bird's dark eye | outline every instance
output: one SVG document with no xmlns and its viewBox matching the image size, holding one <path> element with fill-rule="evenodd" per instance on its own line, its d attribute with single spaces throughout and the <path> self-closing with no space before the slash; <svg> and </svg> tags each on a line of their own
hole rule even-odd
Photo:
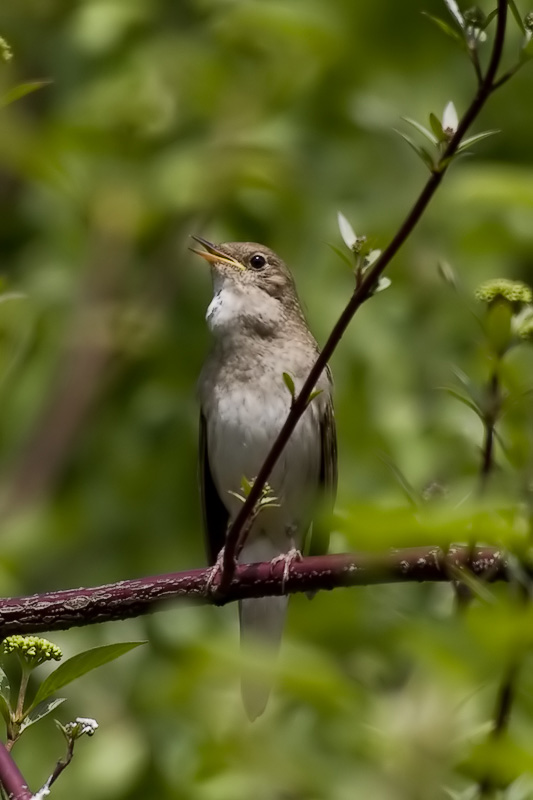
<svg viewBox="0 0 533 800">
<path fill-rule="evenodd" d="M 258 253 L 252 256 L 249 263 L 251 267 L 257 270 L 261 269 L 266 266 L 267 262 L 266 258 L 262 254 Z"/>
</svg>

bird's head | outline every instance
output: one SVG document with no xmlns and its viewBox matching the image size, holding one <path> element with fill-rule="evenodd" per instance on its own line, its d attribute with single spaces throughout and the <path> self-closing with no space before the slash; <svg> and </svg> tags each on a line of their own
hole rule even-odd
<svg viewBox="0 0 533 800">
<path fill-rule="evenodd" d="M 254 290 L 258 290 L 280 301 L 283 305 L 288 304 L 293 305 L 297 300 L 295 286 L 291 273 L 281 258 L 270 249 L 260 244 L 249 242 L 232 242 L 215 245 L 200 236 L 191 237 L 202 246 L 203 250 L 193 248 L 193 252 L 200 256 L 210 263 L 212 271 L 215 291 L 233 286 L 251 294 L 255 294 Z"/>
</svg>

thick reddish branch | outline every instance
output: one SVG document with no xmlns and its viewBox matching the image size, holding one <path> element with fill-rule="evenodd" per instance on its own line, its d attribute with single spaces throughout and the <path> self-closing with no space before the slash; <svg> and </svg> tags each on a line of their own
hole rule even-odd
<svg viewBox="0 0 533 800">
<path fill-rule="evenodd" d="M 1 783 L 6 792 L 8 797 L 13 800 L 30 800 L 33 796 L 32 792 L 28 789 L 24 778 L 4 744 L 0 741 L 0 769 Z"/>
<path fill-rule="evenodd" d="M 57 630 L 138 616 L 152 612 L 164 602 L 181 599 L 193 602 L 223 604 L 245 598 L 277 595 L 394 582 L 448 581 L 457 578 L 457 571 L 469 568 L 474 575 L 486 581 L 507 580 L 506 558 L 502 551 L 490 547 L 472 549 L 457 546 L 446 552 L 438 547 L 412 548 L 377 554 L 344 554 L 305 558 L 292 564 L 287 582 L 283 585 L 283 564 L 264 563 L 238 566 L 231 582 L 223 594 L 205 590 L 211 570 L 201 569 L 125 581 L 96 587 L 65 590 L 26 597 L 0 600 L 0 637 L 15 633 L 26 634 Z"/>
</svg>

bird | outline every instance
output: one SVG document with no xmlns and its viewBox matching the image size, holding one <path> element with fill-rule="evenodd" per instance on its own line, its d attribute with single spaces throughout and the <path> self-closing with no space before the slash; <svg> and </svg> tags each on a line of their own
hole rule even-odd
<svg viewBox="0 0 533 800">
<path fill-rule="evenodd" d="M 216 245 L 201 237 L 192 237 L 204 249 L 190 248 L 210 264 L 214 294 L 205 315 L 213 344 L 201 371 L 198 386 L 200 409 L 199 438 L 199 477 L 207 555 L 210 565 L 216 565 L 224 546 L 228 529 L 242 506 L 242 482 L 254 480 L 291 409 L 294 394 L 299 392 L 320 351 L 304 316 L 293 277 L 283 260 L 267 246 L 251 242 L 229 242 Z M 327 552 L 328 538 L 317 523 L 318 509 L 333 505 L 337 484 L 337 447 L 331 375 L 328 365 L 319 378 L 313 396 L 267 480 L 274 502 L 257 513 L 238 559 L 240 563 L 275 562 L 300 556 L 307 538 L 312 553 Z M 248 598 L 239 602 L 240 636 L 243 651 L 253 652 L 258 643 L 267 644 L 274 654 L 280 647 L 289 597 Z M 264 712 L 272 687 L 259 681 L 248 673 L 241 675 L 241 691 L 245 712 L 252 721 Z"/>
</svg>

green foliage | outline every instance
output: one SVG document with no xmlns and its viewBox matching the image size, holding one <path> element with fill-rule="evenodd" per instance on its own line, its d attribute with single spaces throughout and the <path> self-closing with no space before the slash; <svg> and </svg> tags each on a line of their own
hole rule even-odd
<svg viewBox="0 0 533 800">
<path fill-rule="evenodd" d="M 32 636 L 11 635 L 5 638 L 2 644 L 3 651 L 7 655 L 15 654 L 18 658 L 20 670 L 16 703 L 12 703 L 11 684 L 5 672 L 0 669 L 0 711 L 6 725 L 8 747 L 12 747 L 26 729 L 43 719 L 64 702 L 66 698 L 50 698 L 60 689 L 98 667 L 118 658 L 143 643 L 140 642 L 119 643 L 100 647 L 80 653 L 66 661 L 49 674 L 39 686 L 32 703 L 26 702 L 30 676 L 33 671 L 47 661 L 62 659 L 61 649 L 53 643 L 40 637 Z M 97 726 L 96 721 L 79 718 L 76 724 L 68 722 L 66 728 L 57 723 L 66 737 L 74 739 L 87 732 L 92 735 Z"/>
<path fill-rule="evenodd" d="M 392 133 L 402 116 L 423 122 L 436 144 L 417 128 L 410 136 L 437 163 L 445 137 L 440 113 L 451 97 L 462 114 L 476 91 L 476 77 L 466 57 L 472 40 L 484 68 L 494 30 L 494 5 L 482 3 L 487 41 L 438 3 L 334 0 L 239 0 L 126 0 L 21 0 L 0 4 L 0 29 L 14 55 L 0 66 L 0 247 L 0 449 L 2 461 L 1 594 L 11 597 L 204 565 L 196 478 L 197 428 L 196 380 L 209 343 L 204 318 L 211 291 L 208 270 L 188 256 L 189 233 L 203 234 L 214 241 L 257 240 L 275 248 L 291 266 L 312 330 L 322 343 L 354 289 L 355 255 L 339 234 L 336 209 L 368 236 L 368 254 L 387 245 L 427 177 L 427 170 Z M 115 639 L 150 640 L 137 659 L 123 659 L 68 688 L 68 706 L 99 719 L 99 733 L 54 786 L 54 798 L 186 798 L 371 797 L 377 800 L 476 796 L 471 783 L 491 760 L 506 799 L 531 796 L 528 732 L 533 722 L 530 615 L 520 610 L 518 581 L 510 586 L 472 586 L 476 597 L 462 615 L 455 614 L 450 586 L 378 586 L 293 598 L 280 661 L 258 651 L 255 668 L 278 679 L 266 715 L 251 728 L 244 719 L 239 693 L 240 656 L 235 610 L 180 606 L 142 619 L 67 631 L 54 638 L 65 652 L 107 647 Z M 416 233 L 391 263 L 392 288 L 367 302 L 346 333 L 332 363 L 341 470 L 332 545 L 336 551 L 469 541 L 474 538 L 530 556 L 533 353 L 527 338 L 516 344 L 526 320 L 512 313 L 512 343 L 497 366 L 502 405 L 488 490 L 479 497 L 479 471 L 493 353 L 487 340 L 486 305 L 474 301 L 475 288 L 495 276 L 531 285 L 533 183 L 531 38 L 522 21 L 528 7 L 511 16 L 505 70 L 521 57 L 525 68 L 499 90 L 472 132 L 501 130 L 454 164 Z M 58 758 L 49 713 L 14 750 L 29 784 L 36 787 Z M 497 687 L 518 644 L 527 649 L 507 738 L 487 745 Z M 0 711 L 4 716 L 17 677 L 6 662 L 6 680 L 0 676 Z M 441 281 L 438 264 L 453 264 L 453 280 Z"/>
<path fill-rule="evenodd" d="M 51 673 L 41 684 L 30 707 L 33 712 L 39 704 L 73 681 L 91 671 L 121 656 L 144 643 L 142 642 L 122 642 L 92 649 L 76 655 L 64 662 Z"/>
</svg>

